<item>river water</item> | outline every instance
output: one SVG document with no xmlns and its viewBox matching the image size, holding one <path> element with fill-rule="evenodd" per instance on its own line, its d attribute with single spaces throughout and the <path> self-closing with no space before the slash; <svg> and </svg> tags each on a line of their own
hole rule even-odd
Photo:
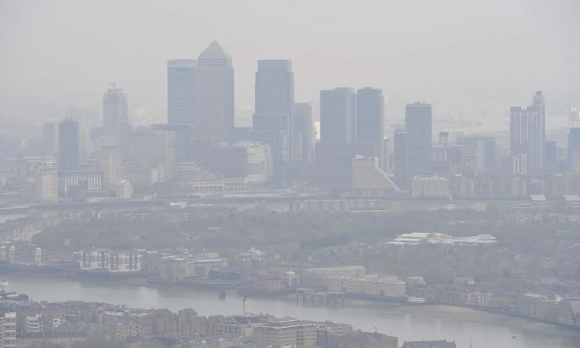
<svg viewBox="0 0 580 348">
<path fill-rule="evenodd" d="M 289 316 L 311 320 L 331 320 L 335 322 L 348 323 L 363 330 L 372 331 L 377 328 L 379 332 L 398 337 L 401 345 L 404 340 L 424 340 L 445 339 L 456 342 L 458 348 L 468 348 L 471 344 L 473 348 L 570 348 L 580 343 L 580 337 L 563 330 L 540 330 L 513 328 L 505 326 L 441 319 L 365 307 L 347 307 L 339 308 L 305 307 L 287 301 L 261 298 L 247 300 L 246 311 L 252 313 L 268 313 L 277 316 Z M 157 289 L 106 283 L 98 283 L 15 274 L 3 275 L 0 268 L 0 278 L 7 278 L 10 283 L 6 290 L 28 294 L 34 301 L 61 301 L 72 300 L 95 301 L 127 305 L 140 308 L 168 308 L 174 311 L 189 307 L 195 309 L 201 315 L 240 315 L 243 310 L 241 301 L 232 293 L 224 300 L 219 300 L 217 292 L 182 289 Z"/>
</svg>

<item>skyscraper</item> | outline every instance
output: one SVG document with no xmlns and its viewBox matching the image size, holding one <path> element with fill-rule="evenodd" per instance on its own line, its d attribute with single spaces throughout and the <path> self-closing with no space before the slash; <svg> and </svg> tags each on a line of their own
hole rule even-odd
<svg viewBox="0 0 580 348">
<path fill-rule="evenodd" d="M 393 152 L 394 179 L 395 183 L 403 190 L 409 190 L 411 187 L 411 179 L 409 174 L 408 161 L 408 151 L 407 134 L 405 130 L 396 130 L 394 134 L 394 154 Z"/>
<path fill-rule="evenodd" d="M 353 104 L 356 94 L 354 88 L 337 88 L 333 90 L 324 90 L 320 92 L 320 141 L 326 143 L 346 143 L 352 141 L 352 132 Z"/>
<path fill-rule="evenodd" d="M 195 133 L 196 138 L 202 140 L 219 143 L 226 143 L 230 141 L 232 132 L 234 125 L 234 72 L 231 56 L 224 51 L 217 41 L 213 41 L 200 55 L 197 62 L 198 66 L 197 73 L 197 96 L 199 103 L 194 119 Z"/>
<path fill-rule="evenodd" d="M 526 157 L 527 169 L 527 173 L 532 173 L 537 172 L 543 168 L 545 156 L 544 157 L 545 145 L 545 103 L 544 98 L 541 92 L 536 92 L 533 98 L 532 105 L 526 108 L 516 107 L 511 107 L 510 112 L 510 151 L 512 156 Z"/>
<path fill-rule="evenodd" d="M 168 92 L 168 124 L 186 124 L 191 125 L 194 123 L 197 104 L 196 93 L 196 86 L 197 64 L 196 60 L 186 59 L 179 60 L 169 60 L 167 66 Z"/>
<path fill-rule="evenodd" d="M 574 160 L 574 156 L 579 153 L 580 153 L 580 128 L 571 128 L 568 137 L 568 159 L 567 157 L 569 167 L 571 168 Z"/>
<path fill-rule="evenodd" d="M 253 117 L 253 128 L 255 139 L 262 141 L 270 145 L 272 152 L 274 164 L 274 176 L 279 179 L 283 162 L 293 161 L 295 157 L 296 140 L 294 136 L 294 120 L 293 116 L 294 96 L 294 77 L 290 60 L 259 60 L 258 65 L 258 70 L 256 74 L 255 95 L 255 113 Z"/>
<path fill-rule="evenodd" d="M 79 166 L 79 123 L 75 120 L 70 117 L 59 123 L 59 172 L 73 171 L 77 170 Z"/>
<path fill-rule="evenodd" d="M 127 96 L 122 89 L 117 89 L 114 83 L 112 87 L 106 92 L 103 99 L 103 128 L 104 134 L 109 140 L 115 144 L 119 144 L 121 135 L 123 129 L 128 123 L 128 109 Z"/>
<path fill-rule="evenodd" d="M 384 140 L 384 99 L 382 91 L 383 90 L 366 87 L 357 91 L 356 112 L 356 142 L 374 142 L 378 143 Z"/>
<path fill-rule="evenodd" d="M 427 175 L 431 174 L 432 154 L 432 108 L 430 104 L 424 103 L 414 103 L 412 104 L 407 104 L 405 114 L 405 128 L 407 136 L 407 151 L 408 157 L 407 161 L 408 169 L 408 176 L 410 183 L 415 175 Z"/>
<path fill-rule="evenodd" d="M 103 173 L 103 188 L 106 190 L 112 190 L 114 183 L 120 179 L 121 160 L 119 151 L 116 146 L 106 146 L 108 147 L 103 147 L 100 158 L 100 168 Z"/>
<path fill-rule="evenodd" d="M 295 103 L 293 111 L 294 119 L 295 120 L 294 125 L 296 144 L 296 160 L 303 162 L 312 162 L 314 157 L 314 152 L 315 134 L 312 116 L 312 107 L 311 103 Z"/>
</svg>

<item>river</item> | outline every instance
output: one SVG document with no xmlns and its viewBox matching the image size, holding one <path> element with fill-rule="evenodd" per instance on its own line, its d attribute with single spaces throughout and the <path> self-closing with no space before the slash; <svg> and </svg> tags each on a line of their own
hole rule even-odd
<svg viewBox="0 0 580 348">
<path fill-rule="evenodd" d="M 580 336 L 573 336 L 568 330 L 537 330 L 461 321 L 441 319 L 418 315 L 413 315 L 369 307 L 356 307 L 330 308 L 300 306 L 288 301 L 262 298 L 247 299 L 246 310 L 251 313 L 268 313 L 277 316 L 289 316 L 311 320 L 331 320 L 335 322 L 348 323 L 363 330 L 372 331 L 377 328 L 379 332 L 399 337 L 400 345 L 405 340 L 422 340 L 445 339 L 457 342 L 457 348 L 468 348 L 471 344 L 473 348 L 569 348 L 580 343 Z M 238 315 L 242 313 L 242 302 L 232 293 L 224 300 L 219 300 L 217 292 L 213 292 L 184 289 L 156 289 L 117 284 L 88 282 L 26 275 L 8 274 L 0 277 L 8 279 L 10 283 L 6 290 L 28 294 L 34 301 L 61 301 L 72 300 L 95 301 L 127 305 L 140 308 L 168 308 L 174 311 L 189 307 L 194 309 L 201 315 Z M 542 327 L 541 323 L 530 326 Z"/>
</svg>

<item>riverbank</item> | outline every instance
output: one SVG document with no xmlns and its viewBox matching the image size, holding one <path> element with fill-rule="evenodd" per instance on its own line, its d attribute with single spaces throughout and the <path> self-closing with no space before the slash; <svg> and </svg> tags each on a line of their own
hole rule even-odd
<svg viewBox="0 0 580 348">
<path fill-rule="evenodd" d="M 344 306 L 353 307 L 361 307 L 378 309 L 415 316 L 455 321 L 460 322 L 466 322 L 493 325 L 516 328 L 523 330 L 532 330 L 538 332 L 542 332 L 570 337 L 577 337 L 580 344 L 580 331 L 572 328 L 566 328 L 551 324 L 544 323 L 521 317 L 511 316 L 483 311 L 471 308 L 447 305 L 430 304 L 414 305 L 395 303 L 368 301 L 368 300 L 347 299 Z"/>
<path fill-rule="evenodd" d="M 366 309 L 379 310 L 386 313 L 408 315 L 419 318 L 439 319 L 457 322 L 464 322 L 491 325 L 526 330 L 577 339 L 580 344 L 580 331 L 570 328 L 565 328 L 550 324 L 543 323 L 520 317 L 488 312 L 470 308 L 446 305 L 424 304 L 411 304 L 388 302 L 380 302 L 367 300 L 346 298 L 344 306 L 329 309 L 335 311 L 358 309 Z M 218 298 L 218 291 L 197 288 L 179 283 L 164 283 L 166 284 L 148 282 L 146 278 L 135 278 L 112 281 L 107 279 L 89 278 L 72 278 L 57 274 L 28 274 L 21 272 L 14 272 L 14 276 L 28 278 L 43 278 L 55 280 L 64 279 L 69 281 L 80 282 L 88 286 L 101 286 L 105 288 L 112 288 L 127 287 L 137 289 L 141 288 L 167 292 L 182 291 L 193 293 L 203 293 L 208 296 L 215 294 L 215 298 Z M 248 299 L 259 300 L 280 301 L 290 304 L 296 304 L 296 295 L 292 294 L 277 298 L 252 296 Z M 227 298 L 237 298 L 238 296 L 235 290 L 228 290 Z M 295 306 L 309 308 L 309 306 Z"/>
</svg>

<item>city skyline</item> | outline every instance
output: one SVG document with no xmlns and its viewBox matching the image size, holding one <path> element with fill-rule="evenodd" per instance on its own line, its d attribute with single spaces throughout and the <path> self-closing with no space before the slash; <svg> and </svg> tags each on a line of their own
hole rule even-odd
<svg viewBox="0 0 580 348">
<path fill-rule="evenodd" d="M 341 6 L 333 16 L 322 15 L 329 23 L 317 39 L 310 34 L 317 21 L 315 14 L 328 2 L 322 1 L 315 4 L 302 2 L 294 8 L 284 5 L 286 17 L 297 19 L 304 15 L 304 29 L 296 29 L 288 23 L 265 32 L 262 28 L 270 20 L 283 18 L 270 4 L 259 1 L 271 16 L 259 16 L 252 22 L 234 28 L 232 24 L 240 22 L 242 16 L 251 14 L 255 4 L 234 4 L 227 10 L 205 3 L 199 10 L 178 2 L 165 9 L 149 4 L 99 2 L 87 6 L 91 13 L 85 20 L 94 25 L 81 25 L 80 17 L 68 20 L 68 13 L 81 10 L 79 5 L 56 2 L 50 9 L 56 21 L 50 28 L 45 21 L 37 20 L 49 5 L 39 4 L 34 8 L 25 2 L 8 3 L 3 14 L 12 12 L 17 15 L 3 18 L 8 33 L 16 31 L 15 38 L 0 36 L 4 47 L 15 54 L 6 62 L 16 64 L 14 69 L 1 72 L 5 78 L 0 83 L 0 99 L 8 101 L 0 106 L 0 112 L 24 112 L 40 119 L 57 118 L 68 105 L 100 106 L 97 97 L 108 83 L 117 82 L 131 94 L 130 110 L 146 113 L 157 122 L 166 120 L 166 61 L 178 58 L 193 59 L 212 39 L 217 39 L 236 59 L 236 113 L 240 121 L 250 122 L 253 105 L 253 74 L 256 61 L 260 59 L 291 59 L 298 74 L 296 100 L 312 101 L 315 118 L 318 113 L 317 91 L 343 85 L 381 87 L 386 97 L 387 118 L 402 120 L 406 103 L 421 99 L 433 104 L 436 118 L 445 116 L 448 111 L 457 118 L 462 110 L 467 118 L 477 118 L 486 110 L 489 118 L 507 120 L 506 108 L 513 104 L 525 104 L 530 90 L 542 89 L 551 99 L 548 113 L 558 113 L 577 104 L 579 74 L 574 67 L 580 54 L 574 43 L 578 41 L 578 23 L 572 15 L 578 7 L 577 2 L 567 1 L 558 7 L 538 3 L 490 1 L 473 7 L 460 3 L 437 6 L 427 3 L 421 5 L 374 3 L 367 6 Z M 159 15 L 159 24 L 137 31 L 134 21 L 126 30 L 103 19 L 113 11 L 120 24 L 134 6 L 145 14 Z M 68 41 L 54 40 L 64 25 L 73 25 L 80 38 L 70 37 Z M 52 103 L 29 104 L 27 99 L 41 96 L 49 90 L 54 99 Z M 542 33 L 538 35 L 534 25 L 546 13 L 554 14 L 545 18 Z M 413 14 L 421 25 L 404 22 L 398 19 Z M 49 51 L 47 45 L 54 42 L 62 45 L 62 50 Z M 56 59 L 61 55 L 77 58 L 65 64 Z M 213 25 L 201 15 L 202 11 L 213 16 Z M 532 56 L 538 59 L 521 61 L 514 57 Z M 430 53 L 417 57 L 418 48 Z M 69 83 L 61 84 L 58 76 L 63 76 Z M 38 30 L 39 34 L 32 36 L 30 30 Z M 252 37 L 252 45 L 243 37 Z M 451 14 L 460 11 L 464 17 Z M 368 11 L 370 18 L 360 15 Z M 47 57 L 42 62 L 37 57 Z"/>
</svg>

